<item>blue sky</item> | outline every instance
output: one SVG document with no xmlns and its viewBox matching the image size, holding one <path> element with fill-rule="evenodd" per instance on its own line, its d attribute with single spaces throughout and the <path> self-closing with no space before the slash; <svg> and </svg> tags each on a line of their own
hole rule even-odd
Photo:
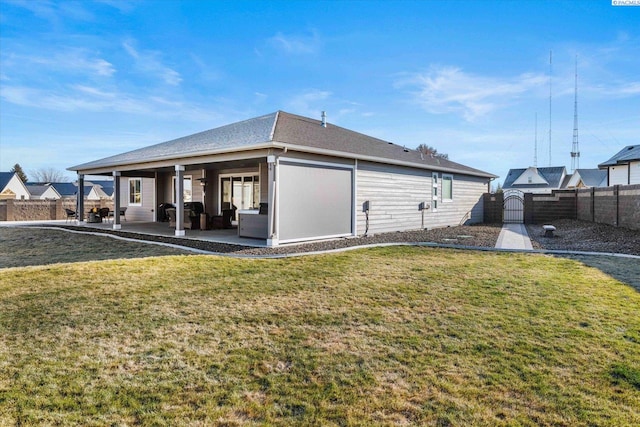
<svg viewBox="0 0 640 427">
<path fill-rule="evenodd" d="M 611 1 L 222 1 L 117 1 L 33 1 L 0 0 L 0 170 L 8 171 L 16 162 L 27 172 L 50 167 L 61 170 L 74 165 L 279 110 L 317 118 L 326 109 L 328 122 L 412 148 L 423 142 L 449 155 L 451 160 L 499 175 L 502 182 L 509 169 L 533 165 L 537 115 L 538 166 L 549 166 L 549 132 L 551 128 L 551 164 L 570 167 L 574 109 L 574 63 L 578 59 L 580 168 L 594 168 L 625 146 L 640 143 L 640 7 L 613 6 Z M 549 118 L 549 51 L 553 51 L 551 125 Z"/>
</svg>

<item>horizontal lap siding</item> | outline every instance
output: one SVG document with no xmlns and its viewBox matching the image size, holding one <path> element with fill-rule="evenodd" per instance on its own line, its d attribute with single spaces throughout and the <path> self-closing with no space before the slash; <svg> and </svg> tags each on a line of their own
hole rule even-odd
<svg viewBox="0 0 640 427">
<path fill-rule="evenodd" d="M 142 178 L 142 206 L 129 206 L 129 177 L 122 177 L 121 179 L 120 194 L 121 207 L 127 207 L 125 215 L 127 221 L 154 221 L 155 201 L 155 179 L 151 178 Z"/>
<path fill-rule="evenodd" d="M 438 212 L 430 212 L 429 220 L 425 219 L 425 226 L 429 228 L 436 227 L 456 226 L 467 221 L 471 223 L 481 223 L 483 220 L 483 204 L 482 195 L 487 189 L 487 183 L 481 179 L 460 175 L 453 174 L 453 200 L 449 202 L 438 201 Z M 438 194 L 442 194 L 440 184 Z"/>
<path fill-rule="evenodd" d="M 636 161 L 638 162 L 631 162 L 629 168 L 630 166 L 629 176 L 630 180 L 630 184 L 640 184 L 640 161 Z"/>
<path fill-rule="evenodd" d="M 376 233 L 420 229 L 422 225 L 422 213 L 417 209 L 422 201 L 432 205 L 432 172 L 402 167 L 359 162 L 357 173 L 357 218 L 358 234 L 364 233 L 366 225 L 362 206 L 365 201 L 369 201 L 371 207 L 369 215 L 369 233 Z M 453 202 L 439 202 L 438 212 L 434 212 L 430 209 L 424 212 L 424 228 L 431 228 L 458 225 L 469 212 L 472 221 L 481 222 L 483 216 L 482 195 L 486 189 L 486 183 L 481 180 L 454 174 L 453 187 Z M 441 195 L 441 186 L 439 182 L 438 194 Z"/>
</svg>

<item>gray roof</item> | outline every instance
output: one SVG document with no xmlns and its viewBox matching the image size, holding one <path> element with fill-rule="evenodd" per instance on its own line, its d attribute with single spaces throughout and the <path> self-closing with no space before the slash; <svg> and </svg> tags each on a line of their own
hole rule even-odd
<svg viewBox="0 0 640 427">
<path fill-rule="evenodd" d="M 597 187 L 606 185 L 607 172 L 606 170 L 594 169 L 577 169 L 576 171 L 580 176 L 585 186 L 590 187 Z"/>
<path fill-rule="evenodd" d="M 630 145 L 621 150 L 608 160 L 598 165 L 599 168 L 610 166 L 614 166 L 618 164 L 627 164 L 632 161 L 640 161 L 640 145 Z"/>
<path fill-rule="evenodd" d="M 545 167 L 537 168 L 538 173 L 550 184 L 519 184 L 514 186 L 513 184 L 528 168 L 514 169 L 510 169 L 506 177 L 502 188 L 505 189 L 513 188 L 522 189 L 542 189 L 547 188 L 554 189 L 561 188 L 562 183 L 561 180 L 566 170 L 564 166 L 559 167 Z"/>
<path fill-rule="evenodd" d="M 29 192 L 32 196 L 40 196 L 50 187 L 48 186 L 43 184 L 31 183 L 26 183 L 27 188 Z"/>
<path fill-rule="evenodd" d="M 279 147 L 286 145 L 295 150 L 331 152 L 335 155 L 410 166 L 428 169 L 443 170 L 495 179 L 495 175 L 445 159 L 422 156 L 419 152 L 385 141 L 333 125 L 322 126 L 320 121 L 280 111 L 274 113 L 228 125 L 143 148 L 68 168 L 77 171 L 112 167 L 138 163 L 198 156 L 258 147 Z"/>
</svg>

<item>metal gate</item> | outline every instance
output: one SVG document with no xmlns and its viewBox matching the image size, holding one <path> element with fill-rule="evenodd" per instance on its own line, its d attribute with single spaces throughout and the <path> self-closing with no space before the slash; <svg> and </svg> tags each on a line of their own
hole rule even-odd
<svg viewBox="0 0 640 427">
<path fill-rule="evenodd" d="M 524 223 L 524 193 L 519 190 L 507 190 L 504 192 L 503 213 L 503 223 Z"/>
</svg>

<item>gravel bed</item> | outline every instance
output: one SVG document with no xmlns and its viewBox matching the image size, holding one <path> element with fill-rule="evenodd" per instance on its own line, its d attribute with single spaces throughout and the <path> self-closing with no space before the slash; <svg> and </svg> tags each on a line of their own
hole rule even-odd
<svg viewBox="0 0 640 427">
<path fill-rule="evenodd" d="M 274 248 L 257 248 L 230 244 L 184 239 L 173 237 L 146 235 L 128 232 L 98 229 L 91 229 L 92 232 L 116 235 L 129 238 L 175 244 L 207 251 L 219 253 L 243 255 L 277 255 L 323 251 L 364 245 L 403 242 L 431 242 L 440 244 L 459 245 L 478 247 L 494 247 L 501 229 L 500 223 L 492 225 L 480 225 L 462 226 L 402 232 L 384 233 L 374 235 L 314 242 L 299 244 L 285 245 Z M 74 226 L 58 225 L 58 227 L 87 232 L 87 228 Z"/>
<path fill-rule="evenodd" d="M 553 238 L 546 238 L 542 229 L 542 225 L 526 225 L 534 249 L 563 250 L 591 252 L 599 252 L 640 255 L 640 231 L 577 220 L 564 219 L 551 222 L 556 228 Z"/>
</svg>

